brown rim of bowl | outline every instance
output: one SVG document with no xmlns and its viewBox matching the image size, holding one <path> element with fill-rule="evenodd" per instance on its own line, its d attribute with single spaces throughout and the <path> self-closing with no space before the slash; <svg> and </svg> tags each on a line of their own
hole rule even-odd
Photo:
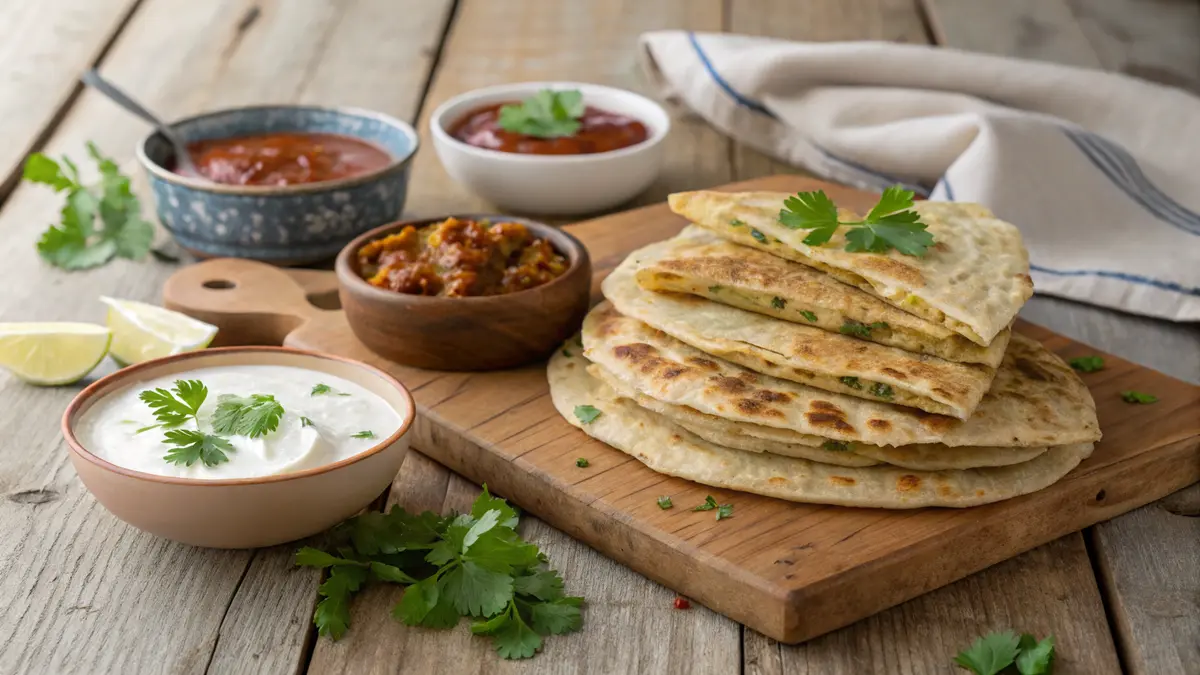
<svg viewBox="0 0 1200 675">
<path fill-rule="evenodd" d="M 472 303 L 495 302 L 500 298 L 509 298 L 546 289 L 558 283 L 583 264 L 590 264 L 590 256 L 585 245 L 570 233 L 537 220 L 516 216 L 482 213 L 466 213 L 427 218 L 395 221 L 372 229 L 356 237 L 339 252 L 335 262 L 335 268 L 340 284 L 343 276 L 355 279 L 352 283 L 379 298 L 397 298 L 422 302 L 447 301 Z M 573 247 L 573 251 L 560 251 L 567 255 L 570 264 L 564 272 L 547 283 L 527 289 L 498 295 L 455 297 L 427 296 L 403 293 L 379 288 L 370 284 L 356 271 L 351 259 L 356 257 L 357 250 L 367 243 L 382 236 L 385 230 L 398 229 L 408 225 L 421 226 L 438 223 L 450 218 L 465 220 L 489 219 L 495 222 L 516 222 L 531 228 L 541 236 L 551 239 L 551 243 L 556 244 L 552 237 L 561 236 Z"/>
<path fill-rule="evenodd" d="M 360 117 L 372 118 L 402 131 L 413 142 L 407 156 L 396 157 L 390 152 L 382 148 L 393 159 L 388 165 L 366 173 L 333 180 L 282 186 L 247 186 L 231 185 L 188 177 L 177 174 L 151 160 L 145 152 L 146 143 L 158 134 L 157 130 L 150 131 L 135 147 L 135 155 L 139 162 L 148 172 L 165 181 L 204 192 L 261 197 L 324 192 L 333 189 L 344 189 L 374 180 L 389 174 L 405 170 L 414 158 L 420 146 L 419 136 L 411 124 L 386 114 L 362 108 L 337 106 L 270 104 L 232 107 L 214 110 L 173 121 L 172 125 L 187 123 L 236 111 L 261 110 L 284 108 L 314 110 Z"/>
<path fill-rule="evenodd" d="M 206 349 L 168 356 L 125 367 L 94 382 L 76 395 L 63 413 L 61 421 L 61 431 L 70 448 L 81 457 L 103 469 L 129 477 L 169 484 L 212 487 L 262 484 L 288 481 L 325 473 L 361 461 L 382 451 L 402 438 L 409 430 L 416 416 L 415 402 L 410 391 L 400 382 L 379 368 L 356 360 L 330 354 L 281 346 L 232 346 Z M 254 478 L 205 479 L 163 476 L 125 468 L 99 457 L 88 450 L 78 441 L 70 424 L 72 418 L 86 401 L 96 396 L 96 392 L 113 382 L 134 373 L 167 363 L 209 355 L 236 352 L 264 352 L 287 353 L 347 363 L 368 371 L 404 393 L 408 409 L 408 413 L 399 429 L 386 439 L 368 449 L 337 462 L 300 471 Z"/>
</svg>

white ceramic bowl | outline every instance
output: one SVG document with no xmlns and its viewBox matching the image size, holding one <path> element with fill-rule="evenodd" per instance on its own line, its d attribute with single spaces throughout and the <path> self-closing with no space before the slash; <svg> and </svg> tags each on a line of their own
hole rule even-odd
<svg viewBox="0 0 1200 675">
<path fill-rule="evenodd" d="M 409 445 L 408 432 L 416 415 L 412 397 L 400 382 L 373 366 L 332 355 L 280 347 L 226 347 L 169 356 L 126 367 L 95 382 L 77 395 L 63 415 L 62 428 L 74 467 L 85 486 L 106 509 L 125 522 L 150 533 L 192 545 L 221 548 L 250 548 L 279 544 L 316 534 L 350 517 L 368 505 L 393 481 Z M 287 365 L 347 378 L 383 398 L 403 418 L 400 428 L 378 444 L 354 456 L 316 468 L 256 478 L 205 480 L 154 475 L 117 466 L 91 453 L 75 435 L 76 423 L 91 406 L 113 392 L 155 378 L 210 366 L 252 365 Z"/>
<path fill-rule="evenodd" d="M 670 128 L 670 117 L 661 106 L 645 97 L 628 91 L 600 85 L 569 82 L 528 82 L 499 85 L 470 91 L 448 100 L 435 110 L 430 120 L 433 144 L 443 165 L 450 176 L 473 192 L 504 210 L 535 214 L 572 215 L 599 211 L 616 206 L 636 196 L 652 183 L 660 171 L 663 155 L 663 142 Z M 640 144 L 609 152 L 581 155 L 523 155 L 473 147 L 450 136 L 447 129 L 471 112 L 485 106 L 502 102 L 518 102 L 543 89 L 562 90 L 578 89 L 582 94 L 585 104 L 635 118 L 647 127 L 650 136 Z"/>
</svg>

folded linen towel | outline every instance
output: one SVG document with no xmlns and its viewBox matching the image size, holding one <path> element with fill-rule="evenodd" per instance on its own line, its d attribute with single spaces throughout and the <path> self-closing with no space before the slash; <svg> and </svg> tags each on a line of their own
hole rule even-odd
<svg viewBox="0 0 1200 675">
<path fill-rule="evenodd" d="M 767 154 L 838 182 L 876 190 L 898 182 L 932 199 L 980 202 L 1020 228 L 1030 253 L 1036 291 L 1173 321 L 1200 321 L 1200 100 L 1182 91 L 1111 73 L 931 47 L 877 42 L 803 43 L 734 35 L 662 31 L 642 35 L 642 64 L 667 97 L 680 101 L 723 132 Z"/>
</svg>

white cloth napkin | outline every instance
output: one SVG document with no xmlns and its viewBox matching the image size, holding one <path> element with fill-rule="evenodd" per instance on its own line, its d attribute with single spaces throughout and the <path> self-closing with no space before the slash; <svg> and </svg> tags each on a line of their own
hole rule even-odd
<svg viewBox="0 0 1200 675">
<path fill-rule="evenodd" d="M 667 96 L 685 104 L 721 131 L 761 151 L 835 181 L 876 190 L 898 182 L 932 199 L 980 202 L 1020 228 L 1029 251 L 1036 291 L 1140 314 L 1178 321 L 1200 321 L 1200 100 L 1182 91 L 1110 73 L 931 47 L 886 43 L 801 43 L 733 35 L 663 31 L 642 35 L 642 64 Z"/>
</svg>

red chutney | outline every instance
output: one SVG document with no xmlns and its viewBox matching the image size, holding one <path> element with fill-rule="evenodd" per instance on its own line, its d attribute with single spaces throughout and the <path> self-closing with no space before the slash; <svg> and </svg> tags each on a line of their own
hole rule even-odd
<svg viewBox="0 0 1200 675">
<path fill-rule="evenodd" d="M 574 135 L 554 138 L 542 138 L 504 130 L 498 125 L 499 108 L 520 103 L 513 102 L 490 105 L 471 112 L 454 124 L 450 130 L 450 135 L 466 144 L 482 148 L 520 154 L 553 155 L 572 155 L 602 153 L 635 145 L 646 140 L 650 134 L 645 125 L 633 118 L 587 106 L 580 121 L 582 125 Z"/>
<path fill-rule="evenodd" d="M 447 297 L 460 297 L 498 295 L 529 289 L 547 283 L 565 272 L 569 264 L 565 257 L 557 253 L 546 239 L 536 238 L 524 225 L 513 222 L 494 223 L 450 218 L 444 221 L 418 228 L 410 225 L 398 232 L 366 244 L 357 252 L 363 277 L 374 286 L 406 294 Z"/>
<path fill-rule="evenodd" d="M 228 185 L 259 186 L 284 186 L 331 181 L 376 171 L 390 165 L 393 159 L 387 152 L 363 140 L 336 134 L 288 132 L 205 140 L 189 144 L 189 153 L 200 172 L 211 181 Z"/>
</svg>

